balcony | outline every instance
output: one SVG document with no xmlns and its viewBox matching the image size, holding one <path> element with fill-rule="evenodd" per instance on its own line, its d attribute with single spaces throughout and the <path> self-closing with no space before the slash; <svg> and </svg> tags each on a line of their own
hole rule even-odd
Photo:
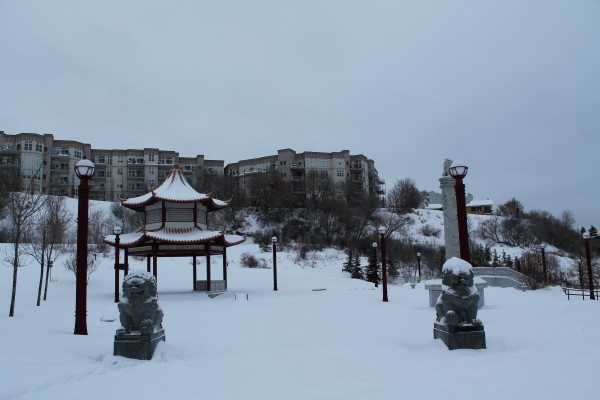
<svg viewBox="0 0 600 400">
<path fill-rule="evenodd" d="M 67 149 L 54 149 L 50 152 L 52 156 L 69 157 L 69 150 Z"/>
</svg>

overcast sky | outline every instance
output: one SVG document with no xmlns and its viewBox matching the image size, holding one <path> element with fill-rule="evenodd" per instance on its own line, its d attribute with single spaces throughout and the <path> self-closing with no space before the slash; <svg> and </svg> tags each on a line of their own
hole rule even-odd
<svg viewBox="0 0 600 400">
<path fill-rule="evenodd" d="M 578 225 L 600 227 L 600 0 L 543 0 L 487 1 L 483 0 L 259 1 L 61 1 L 0 0 L 0 129 L 11 135 L 22 132 L 51 133 L 58 139 L 70 139 L 89 143 L 95 148 L 133 148 L 156 147 L 189 156 L 200 154 L 229 163 L 276 153 L 278 149 L 331 152 L 346 149 L 372 158 L 389 191 L 397 180 L 410 176 L 421 190 L 438 190 L 444 158 L 464 161 L 471 167 L 464 184 L 476 199 L 492 199 L 497 206 L 515 196 L 528 209 L 545 209 L 558 217 L 563 210 L 572 210 Z"/>
</svg>

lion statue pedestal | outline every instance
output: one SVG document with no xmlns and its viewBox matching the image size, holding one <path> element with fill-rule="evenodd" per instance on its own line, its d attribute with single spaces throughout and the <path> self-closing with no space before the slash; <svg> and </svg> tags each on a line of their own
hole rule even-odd
<svg viewBox="0 0 600 400">
<path fill-rule="evenodd" d="M 484 327 L 481 321 L 477 319 L 478 303 L 480 296 L 474 282 L 474 272 L 470 263 L 456 257 L 452 257 L 444 263 L 442 270 L 442 291 L 437 301 L 436 308 L 436 321 L 434 325 L 434 339 L 441 338 L 450 350 L 466 348 L 471 349 L 479 349 L 486 348 L 485 334 Z"/>
<path fill-rule="evenodd" d="M 156 280 L 152 274 L 145 272 L 136 272 L 125 276 L 123 283 L 123 295 L 118 305 L 121 327 L 116 331 L 114 343 L 114 355 L 143 360 L 150 360 L 158 343 L 165 340 L 165 334 L 162 326 L 163 312 L 158 304 Z"/>
</svg>

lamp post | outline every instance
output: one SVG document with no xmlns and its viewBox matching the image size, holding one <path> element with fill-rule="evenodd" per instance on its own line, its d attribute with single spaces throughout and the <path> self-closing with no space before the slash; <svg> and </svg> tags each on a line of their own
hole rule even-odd
<svg viewBox="0 0 600 400">
<path fill-rule="evenodd" d="M 388 302 L 387 283 L 387 271 L 386 264 L 385 243 L 385 239 L 386 227 L 381 226 L 378 228 L 378 232 L 380 235 L 381 249 L 382 271 L 382 282 L 383 298 L 383 302 Z"/>
<path fill-rule="evenodd" d="M 277 237 L 273 236 L 271 240 L 272 241 L 273 253 L 273 271 L 274 287 L 274 291 L 278 291 L 277 284 L 277 268 L 276 251 L 277 241 L 278 241 Z"/>
<path fill-rule="evenodd" d="M 115 303 L 119 303 L 119 269 L 120 259 L 119 261 L 120 253 L 120 235 L 122 231 L 121 227 L 115 225 L 113 232 L 115 235 L 115 262 L 114 266 L 115 270 Z"/>
<path fill-rule="evenodd" d="M 544 286 L 547 286 L 547 267 L 545 253 L 545 244 L 541 244 L 540 246 L 541 252 L 542 261 L 543 273 L 543 282 Z"/>
<path fill-rule="evenodd" d="M 589 241 L 590 236 L 588 232 L 584 232 L 582 236 L 583 236 L 584 241 L 585 245 L 586 257 L 588 273 L 589 286 L 590 294 L 590 300 L 595 300 L 594 288 L 593 281 L 593 276 L 592 269 L 590 252 Z"/>
<path fill-rule="evenodd" d="M 378 287 L 378 274 L 377 255 L 377 242 L 373 242 L 372 245 L 373 249 L 374 261 L 374 273 L 375 287 Z"/>
<path fill-rule="evenodd" d="M 585 294 L 583 288 L 584 288 L 583 279 L 583 275 L 581 263 L 581 260 L 579 260 L 578 265 L 579 277 L 580 283 L 580 287 L 582 291 L 582 299 L 585 300 Z"/>
<path fill-rule="evenodd" d="M 76 288 L 76 299 L 75 322 L 74 334 L 87 335 L 87 324 L 86 320 L 87 312 L 87 259 L 88 251 L 87 247 L 89 203 L 89 180 L 94 175 L 95 169 L 94 165 L 90 160 L 84 159 L 78 162 L 75 166 L 75 172 L 80 180 L 78 188 L 78 212 L 77 227 Z"/>
<path fill-rule="evenodd" d="M 419 251 L 417 254 L 418 273 L 418 280 L 420 283 L 421 279 L 421 254 Z"/>
<path fill-rule="evenodd" d="M 448 169 L 449 173 L 455 180 L 455 187 L 457 210 L 458 230 L 459 236 L 460 254 L 460 258 L 470 263 L 470 258 L 469 241 L 467 223 L 465 191 L 465 186 L 462 179 L 467 175 L 468 168 L 462 161 L 454 161 Z"/>
</svg>

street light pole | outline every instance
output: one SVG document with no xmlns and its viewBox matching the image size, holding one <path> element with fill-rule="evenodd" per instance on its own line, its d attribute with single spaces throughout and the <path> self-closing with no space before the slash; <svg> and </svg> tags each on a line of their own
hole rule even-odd
<svg viewBox="0 0 600 400">
<path fill-rule="evenodd" d="M 540 246 L 542 259 L 543 275 L 543 281 L 544 287 L 547 286 L 547 267 L 545 253 L 545 244 L 541 244 Z"/>
<path fill-rule="evenodd" d="M 594 288 L 593 279 L 593 274 L 592 270 L 590 250 L 589 241 L 590 236 L 588 232 L 584 232 L 582 236 L 584 240 L 586 253 L 586 259 L 587 263 L 588 275 L 590 295 L 590 300 L 595 300 Z"/>
<path fill-rule="evenodd" d="M 421 280 L 421 254 L 419 251 L 417 254 L 418 273 L 419 283 Z"/>
<path fill-rule="evenodd" d="M 384 226 L 380 226 L 378 230 L 379 234 L 380 234 L 381 248 L 382 272 L 382 280 L 383 298 L 383 302 L 388 302 L 387 283 L 387 274 L 385 246 L 385 237 L 386 229 Z"/>
<path fill-rule="evenodd" d="M 271 240 L 272 241 L 273 253 L 273 271 L 274 287 L 274 291 L 278 291 L 277 284 L 277 262 L 276 255 L 277 237 L 273 236 Z"/>
<path fill-rule="evenodd" d="M 118 303 L 120 294 L 119 285 L 119 269 L 120 259 L 119 261 L 120 255 L 120 235 L 122 231 L 119 226 L 114 226 L 113 232 L 115 235 L 115 262 L 114 266 L 115 270 L 115 303 Z"/>
<path fill-rule="evenodd" d="M 78 162 L 75 166 L 75 172 L 81 181 L 78 187 L 78 210 L 77 231 L 76 296 L 75 325 L 74 334 L 87 335 L 87 323 L 86 319 L 87 315 L 87 261 L 88 251 L 87 247 L 89 203 L 89 179 L 94 175 L 95 169 L 94 164 L 86 158 Z"/>
<path fill-rule="evenodd" d="M 455 179 L 455 187 L 457 210 L 457 214 L 460 251 L 460 258 L 470 263 L 470 254 L 466 209 L 465 190 L 465 186 L 462 179 L 467 175 L 468 168 L 462 161 L 454 161 L 448 169 L 450 175 Z"/>
<path fill-rule="evenodd" d="M 378 274 L 377 255 L 377 242 L 373 242 L 372 245 L 373 249 L 374 261 L 374 271 L 375 287 L 378 287 Z"/>
</svg>

